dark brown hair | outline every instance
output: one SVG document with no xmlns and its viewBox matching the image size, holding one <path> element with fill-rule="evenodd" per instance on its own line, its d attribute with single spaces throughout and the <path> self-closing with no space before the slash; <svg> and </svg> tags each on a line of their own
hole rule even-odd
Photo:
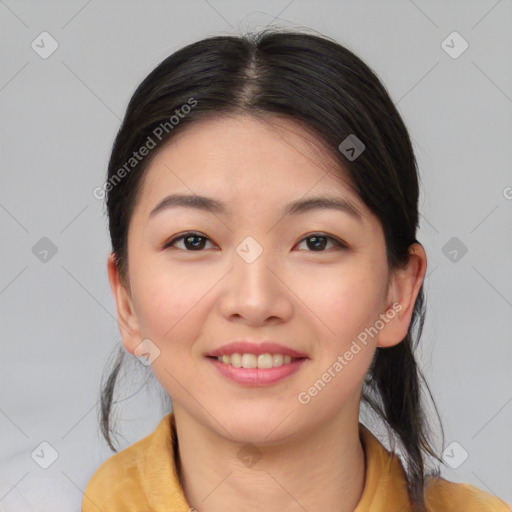
<svg viewBox="0 0 512 512">
<path fill-rule="evenodd" d="M 108 167 L 107 205 L 112 248 L 123 282 L 128 282 L 127 255 L 127 236 L 130 219 L 140 191 L 144 172 L 155 155 L 174 135 L 193 123 L 212 115 L 233 114 L 280 115 L 308 127 L 347 172 L 360 198 L 378 218 L 384 230 L 388 263 L 391 272 L 408 263 L 410 244 L 417 242 L 419 180 L 416 162 L 408 132 L 398 111 L 376 74 L 350 50 L 327 37 L 303 32 L 270 29 L 255 34 L 210 37 L 186 46 L 163 60 L 140 84 L 133 95 L 114 143 Z M 424 510 L 424 487 L 426 476 L 426 455 L 443 462 L 432 446 L 430 428 L 423 406 L 422 390 L 426 389 L 432 400 L 428 386 L 414 356 L 422 332 L 425 315 L 423 283 L 415 303 L 408 335 L 398 344 L 389 348 L 378 347 L 363 384 L 362 402 L 383 421 L 391 440 L 397 439 L 403 447 L 410 496 L 416 511 Z M 120 369 L 125 361 L 126 352 L 121 345 L 101 390 L 101 430 L 112 450 L 116 451 L 110 439 L 113 393 Z M 365 144 L 365 150 L 356 158 L 350 161 L 338 147 L 349 135 L 354 135 Z M 158 144 L 150 154 L 127 171 L 126 165 L 136 150 L 148 143 L 149 137 Z M 429 475 L 439 476 L 439 468 Z"/>
</svg>

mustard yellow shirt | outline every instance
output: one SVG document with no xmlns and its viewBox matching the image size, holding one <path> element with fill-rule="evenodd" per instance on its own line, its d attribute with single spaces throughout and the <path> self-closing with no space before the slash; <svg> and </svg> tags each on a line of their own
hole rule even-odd
<svg viewBox="0 0 512 512">
<path fill-rule="evenodd" d="M 178 478 L 175 463 L 173 444 L 176 434 L 173 412 L 166 414 L 151 434 L 112 456 L 100 465 L 87 484 L 82 503 L 82 512 L 186 512 L 193 508 L 188 505 Z M 359 423 L 359 431 L 366 459 L 366 470 L 365 483 L 361 499 L 354 512 L 387 512 L 394 511 L 407 512 L 412 510 L 407 492 L 405 474 L 401 461 L 396 454 L 389 452 L 365 426 Z M 425 494 L 428 511 L 436 512 L 511 512 L 512 508 L 500 499 L 469 484 L 451 482 L 441 478 L 430 478 L 427 483 Z"/>
</svg>

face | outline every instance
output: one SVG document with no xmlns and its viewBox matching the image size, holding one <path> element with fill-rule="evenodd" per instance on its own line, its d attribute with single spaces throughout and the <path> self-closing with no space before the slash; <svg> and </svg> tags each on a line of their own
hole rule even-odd
<svg viewBox="0 0 512 512">
<path fill-rule="evenodd" d="M 209 119 L 190 126 L 157 155 L 148 169 L 131 221 L 128 236 L 128 271 L 130 285 L 125 297 L 129 311 L 125 316 L 132 333 L 123 330 L 123 341 L 128 351 L 135 352 L 145 338 L 151 341 L 147 347 L 153 372 L 172 399 L 175 416 L 184 415 L 227 438 L 240 441 L 267 442 L 281 440 L 320 426 L 335 418 L 358 417 L 361 386 L 377 345 L 399 343 L 406 331 L 392 331 L 391 312 L 382 320 L 393 302 L 383 232 L 379 222 L 357 196 L 344 175 L 301 127 L 289 120 L 270 118 L 265 122 L 249 116 Z M 276 381 L 242 382 L 230 379 L 207 354 L 230 342 L 242 340 L 257 344 L 270 340 L 305 355 L 286 377 L 279 374 Z M 174 204 L 154 210 L 168 195 L 207 196 L 223 207 L 212 210 Z M 348 206 L 286 209 L 291 203 L 321 197 L 352 205 L 352 213 Z M 124 291 L 118 286 L 116 298 L 119 314 Z M 240 368 L 234 373 L 263 371 Z"/>
</svg>

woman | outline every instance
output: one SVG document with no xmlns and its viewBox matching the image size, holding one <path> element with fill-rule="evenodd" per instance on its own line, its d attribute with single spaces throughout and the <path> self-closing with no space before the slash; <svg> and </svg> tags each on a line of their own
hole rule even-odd
<svg viewBox="0 0 512 512">
<path fill-rule="evenodd" d="M 152 434 L 106 460 L 92 477 L 85 491 L 82 510 L 111 512 L 248 510 L 365 512 L 511 510 L 503 501 L 471 485 L 453 483 L 440 478 L 439 468 L 427 474 L 426 457 L 443 462 L 433 447 L 421 400 L 422 375 L 412 354 L 420 336 L 424 315 L 423 283 L 427 265 L 425 251 L 415 237 L 418 224 L 418 180 L 416 162 L 405 125 L 377 76 L 352 52 L 328 38 L 303 33 L 266 31 L 256 35 L 212 37 L 189 45 L 164 60 L 135 90 L 114 145 L 105 184 L 96 194 L 106 194 L 112 247 L 108 268 L 123 344 L 102 395 L 102 431 L 110 447 L 112 391 L 126 352 L 145 358 L 173 405 Z M 393 447 L 389 452 L 359 419 L 360 405 L 367 405 L 387 427 Z M 403 463 L 394 451 L 395 439 L 403 447 Z"/>
</svg>

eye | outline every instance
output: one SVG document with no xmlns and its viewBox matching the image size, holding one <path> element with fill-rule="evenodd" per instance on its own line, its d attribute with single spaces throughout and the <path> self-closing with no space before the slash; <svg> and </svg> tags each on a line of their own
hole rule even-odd
<svg viewBox="0 0 512 512">
<path fill-rule="evenodd" d="M 200 251 L 205 248 L 205 245 L 209 239 L 201 234 L 196 232 L 187 232 L 173 239 L 163 245 L 163 249 L 166 249 L 170 247 L 176 247 L 176 243 L 183 241 L 184 246 L 176 248 L 186 250 L 187 252 Z M 339 249 L 346 249 L 349 247 L 339 240 L 331 236 L 320 233 L 314 233 L 304 237 L 300 243 L 307 242 L 308 248 L 312 249 L 312 252 L 324 252 L 329 241 L 335 245 L 333 246 Z"/>
<path fill-rule="evenodd" d="M 186 252 L 200 251 L 204 248 L 205 242 L 209 239 L 199 233 L 193 232 L 188 232 L 174 238 L 168 242 L 163 246 L 163 249 L 173 246 L 178 242 L 183 241 Z M 183 247 L 178 247 L 179 249 L 183 249 Z"/>
<path fill-rule="evenodd" d="M 319 233 L 314 233 L 307 236 L 301 240 L 301 243 L 306 241 L 308 246 L 314 250 L 311 252 L 323 252 L 329 240 L 339 249 L 346 249 L 349 247 L 339 240 L 333 237 Z"/>
</svg>

